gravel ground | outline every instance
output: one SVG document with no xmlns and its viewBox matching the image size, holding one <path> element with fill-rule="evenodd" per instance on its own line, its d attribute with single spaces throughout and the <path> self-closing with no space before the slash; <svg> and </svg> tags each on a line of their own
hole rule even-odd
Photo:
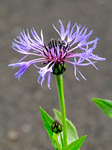
<svg viewBox="0 0 112 150">
<path fill-rule="evenodd" d="M 107 99 L 112 99 L 112 66 L 111 68 L 112 60 L 112 52 L 111 48 L 112 44 L 112 0 L 0 0 L 0 52 L 1 50 L 0 59 L 0 129 L 0 150 L 51 150 L 53 149 L 42 122 L 39 110 L 39 105 L 44 109 L 53 117 L 53 108 L 59 109 L 58 97 L 55 82 L 55 78 L 52 74 L 51 86 L 52 90 L 47 89 L 47 79 L 44 83 L 42 88 L 37 82 L 38 75 L 37 70 L 33 65 L 25 72 L 20 81 L 19 81 L 13 77 L 14 73 L 20 68 L 13 69 L 7 64 L 16 62 L 23 56 L 13 50 L 11 47 L 12 40 L 24 29 L 34 27 L 39 34 L 42 27 L 43 28 L 45 41 L 49 41 L 52 37 L 57 38 L 59 37 L 52 27 L 53 22 L 59 29 L 59 19 L 61 19 L 65 26 L 70 18 L 73 26 L 76 23 L 84 25 L 86 24 L 89 30 L 94 29 L 94 33 L 92 34 L 91 39 L 94 39 L 96 36 L 100 38 L 96 49 L 94 53 L 107 58 L 107 60 L 103 62 L 99 62 L 96 64 L 100 71 L 91 66 L 79 68 L 80 70 L 87 79 L 87 82 L 82 79 L 79 83 L 73 75 L 73 66 L 69 65 L 67 66 L 67 70 L 64 75 L 64 83 L 66 102 L 66 106 L 67 116 L 73 123 L 76 126 L 79 136 L 88 135 L 84 143 L 81 148 L 81 150 L 112 150 L 112 121 L 95 105 L 91 99 L 93 97 L 97 97 Z"/>
</svg>

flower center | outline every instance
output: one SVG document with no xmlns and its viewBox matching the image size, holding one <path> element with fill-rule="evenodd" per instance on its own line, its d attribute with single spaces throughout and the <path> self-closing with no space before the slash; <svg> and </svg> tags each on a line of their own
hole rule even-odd
<svg viewBox="0 0 112 150">
<path fill-rule="evenodd" d="M 63 41 L 59 39 L 58 40 L 58 41 L 53 39 L 52 38 L 48 44 L 49 49 L 54 48 L 56 48 L 58 45 L 61 50 L 62 46 L 65 47 L 66 45 L 67 44 Z"/>
<path fill-rule="evenodd" d="M 48 44 L 48 45 L 47 47 L 44 43 L 45 50 L 47 51 L 43 51 L 44 54 L 46 58 L 46 62 L 44 63 L 47 63 L 52 62 L 49 67 L 53 64 L 55 65 L 52 67 L 53 71 L 52 73 L 56 75 L 63 74 L 65 72 L 66 68 L 66 66 L 64 60 L 66 57 L 67 56 L 68 44 L 67 45 L 64 41 L 60 40 L 56 41 L 58 40 L 51 39 Z"/>
<path fill-rule="evenodd" d="M 60 40 L 56 41 L 58 40 L 51 39 L 48 44 L 48 45 L 47 47 L 44 43 L 45 51 L 44 49 L 43 53 L 48 61 L 53 61 L 51 60 L 57 61 L 61 61 L 66 57 L 68 48 L 68 43 L 67 45 L 64 41 Z"/>
</svg>

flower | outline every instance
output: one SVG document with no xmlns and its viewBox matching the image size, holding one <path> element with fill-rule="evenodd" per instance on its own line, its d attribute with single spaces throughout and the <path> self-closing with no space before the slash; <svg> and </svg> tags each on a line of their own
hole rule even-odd
<svg viewBox="0 0 112 150">
<path fill-rule="evenodd" d="M 86 79 L 78 69 L 77 66 L 82 66 L 93 65 L 98 71 L 98 68 L 94 65 L 98 61 L 104 61 L 105 59 L 93 54 L 93 51 L 96 47 L 98 39 L 99 40 L 96 36 L 95 40 L 89 41 L 88 40 L 93 31 L 90 31 L 87 35 L 87 28 L 77 24 L 77 22 L 70 30 L 70 26 L 71 24 L 69 19 L 66 30 L 65 29 L 61 21 L 59 19 L 60 25 L 61 23 L 60 31 L 53 25 L 54 28 L 61 38 L 58 40 L 51 39 L 49 43 L 47 45 L 44 41 L 42 29 L 41 32 L 41 36 L 40 38 L 34 29 L 33 27 L 31 30 L 31 36 L 28 29 L 27 28 L 27 33 L 25 33 L 24 29 L 22 33 L 21 31 L 20 34 L 12 43 L 12 48 L 16 51 L 25 55 L 25 56 L 16 63 L 10 64 L 7 66 L 19 66 L 21 67 L 19 71 L 14 74 L 15 77 L 19 79 L 24 73 L 31 64 L 35 64 L 34 65 L 38 70 L 39 68 L 38 74 L 39 72 L 38 83 L 42 85 L 44 81 L 47 74 L 48 74 L 48 86 L 50 89 L 50 83 L 51 73 L 58 75 L 59 74 L 63 74 L 66 69 L 65 63 L 69 63 L 73 65 L 74 67 L 74 74 L 77 80 L 79 80 L 79 79 L 76 74 L 78 72 L 82 77 L 82 78 L 86 80 Z M 36 59 L 34 59 L 27 61 L 23 61 L 27 56 L 31 55 L 36 56 Z M 37 66 L 38 63 L 42 63 L 44 67 L 41 67 Z M 73 58 L 73 61 L 72 61 L 67 58 Z"/>
</svg>

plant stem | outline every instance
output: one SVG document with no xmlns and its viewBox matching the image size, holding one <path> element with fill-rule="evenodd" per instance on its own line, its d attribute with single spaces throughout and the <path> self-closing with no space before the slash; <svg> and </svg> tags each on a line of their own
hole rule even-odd
<svg viewBox="0 0 112 150">
<path fill-rule="evenodd" d="M 67 133 L 66 122 L 66 118 L 65 103 L 64 97 L 63 84 L 63 79 L 62 75 L 56 75 L 56 80 L 57 86 L 59 97 L 60 106 L 61 112 L 62 121 L 63 131 L 63 139 L 64 149 L 67 145 Z"/>
</svg>

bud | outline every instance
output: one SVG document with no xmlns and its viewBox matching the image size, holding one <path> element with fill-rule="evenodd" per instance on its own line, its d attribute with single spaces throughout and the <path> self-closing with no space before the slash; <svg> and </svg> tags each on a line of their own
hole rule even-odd
<svg viewBox="0 0 112 150">
<path fill-rule="evenodd" d="M 61 132 L 62 132 L 62 126 L 59 122 L 58 120 L 54 120 L 54 121 L 51 126 L 52 133 L 53 132 L 57 134 Z"/>
<path fill-rule="evenodd" d="M 66 68 L 65 62 L 61 61 L 63 62 L 56 62 L 53 67 L 53 74 L 58 75 L 63 74 L 65 72 Z"/>
</svg>

